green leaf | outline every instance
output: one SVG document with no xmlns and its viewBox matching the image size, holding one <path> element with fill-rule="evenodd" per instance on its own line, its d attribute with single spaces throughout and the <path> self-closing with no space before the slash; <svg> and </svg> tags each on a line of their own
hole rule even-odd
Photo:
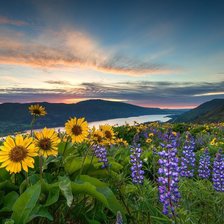
<svg viewBox="0 0 224 224">
<path fill-rule="evenodd" d="M 53 221 L 53 219 L 52 215 L 48 212 L 47 208 L 40 205 L 39 205 L 35 206 L 35 207 L 31 213 L 27 221 L 28 222 L 29 222 L 35 218 L 38 217 L 46 218 L 51 221 Z"/>
<path fill-rule="evenodd" d="M 0 168 L 0 181 L 7 180 L 9 180 L 11 175 L 10 174 L 8 171 L 7 172 L 5 168 Z"/>
<path fill-rule="evenodd" d="M 46 207 L 47 207 L 53 204 L 58 201 L 60 191 L 59 186 L 55 186 L 51 187 L 49 184 L 50 188 L 49 186 L 49 191 L 47 199 L 45 204 L 43 205 Z"/>
<path fill-rule="evenodd" d="M 64 161 L 64 168 L 67 174 L 68 172 L 69 176 L 78 171 L 82 168 L 82 164 L 83 166 L 83 172 L 84 172 L 90 168 L 91 164 L 96 163 L 97 161 L 97 159 L 95 158 L 92 159 L 92 157 L 86 157 L 84 164 L 83 163 L 83 157 L 79 157 L 72 155 L 73 156 L 68 156 Z"/>
<path fill-rule="evenodd" d="M 9 181 L 8 180 L 6 181 L 0 182 L 0 190 L 3 190 L 8 192 L 13 191 L 18 189 L 18 187 L 13 184 Z"/>
<path fill-rule="evenodd" d="M 29 216 L 31 213 L 36 204 L 41 192 L 41 186 L 40 182 L 39 182 L 34 185 L 26 189 L 26 191 L 20 195 L 20 196 L 16 201 L 13 207 L 12 219 L 14 220 L 16 224 L 23 224 L 27 223 Z"/>
<path fill-rule="evenodd" d="M 71 155 L 73 150 L 74 152 L 73 148 L 73 144 L 70 142 L 62 142 L 60 143 L 59 143 L 58 147 L 58 151 L 59 155 L 63 155 L 64 158 L 70 155 L 70 153 Z"/>
<path fill-rule="evenodd" d="M 163 221 L 160 223 L 164 224 L 162 223 L 170 223 L 170 220 L 166 218 L 159 217 L 151 216 L 151 219 L 154 220 Z"/>
<path fill-rule="evenodd" d="M 52 164 L 53 163 L 57 165 L 58 166 L 60 166 L 60 162 L 62 158 L 60 157 L 62 156 L 56 156 L 58 157 L 52 156 L 47 157 L 49 158 L 43 158 L 43 165 L 42 167 L 43 171 L 48 169 L 49 164 Z"/>
<path fill-rule="evenodd" d="M 59 180 L 60 181 L 59 184 L 59 188 L 61 189 L 62 193 L 66 199 L 67 201 L 67 205 L 70 207 L 72 204 L 73 200 L 73 196 L 72 191 L 71 182 L 68 177 L 60 177 Z"/>
<path fill-rule="evenodd" d="M 111 190 L 107 185 L 107 184 L 95 178 L 86 175 L 82 175 L 74 182 L 76 183 L 72 183 L 73 194 L 77 193 L 77 192 L 81 193 L 81 192 L 90 194 L 92 196 L 98 199 L 115 214 L 119 211 L 121 212 L 123 217 L 125 217 L 125 211 L 124 209 L 116 198 L 114 194 Z"/>
<path fill-rule="evenodd" d="M 95 220 L 91 220 L 87 218 L 88 224 L 100 224 L 100 222 Z"/>
<path fill-rule="evenodd" d="M 109 159 L 110 163 L 110 169 L 117 172 L 118 171 L 122 170 L 123 168 L 124 167 L 120 164 L 114 161 L 110 161 Z"/>
<path fill-rule="evenodd" d="M 19 189 L 21 195 L 27 188 L 28 186 L 28 183 L 32 185 L 36 184 L 39 180 L 40 179 L 39 176 L 40 175 L 34 174 L 30 176 L 21 183 Z"/>
<path fill-rule="evenodd" d="M 92 184 L 88 182 L 85 182 L 80 181 L 76 182 L 72 182 L 71 184 L 72 190 L 73 195 L 80 194 L 87 194 L 99 200 L 100 201 L 107 207 L 109 206 L 107 200 L 103 194 L 97 191 L 97 187 Z"/>
<path fill-rule="evenodd" d="M 19 196 L 17 192 L 13 191 L 9 193 L 3 198 L 3 207 L 0 211 L 1 212 L 8 212 L 12 211 L 12 208 L 15 202 L 18 198 Z"/>
<path fill-rule="evenodd" d="M 5 220 L 4 224 L 14 224 L 15 223 L 14 220 L 10 219 L 6 219 L 8 220 Z"/>
</svg>

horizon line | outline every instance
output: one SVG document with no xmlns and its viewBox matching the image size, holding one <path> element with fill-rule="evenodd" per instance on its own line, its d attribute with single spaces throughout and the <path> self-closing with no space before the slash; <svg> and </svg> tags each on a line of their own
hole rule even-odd
<svg viewBox="0 0 224 224">
<path fill-rule="evenodd" d="M 35 101 L 17 102 L 0 102 L 0 104 L 33 104 L 37 103 L 42 104 L 40 103 L 57 104 L 65 104 L 69 105 L 76 104 L 81 102 L 90 101 L 96 101 L 98 100 L 112 102 L 118 102 L 123 103 L 140 107 L 148 108 L 161 109 L 165 110 L 166 109 L 176 109 L 174 110 L 183 109 L 193 109 L 200 105 L 201 104 L 196 105 L 184 106 L 181 107 L 177 106 L 170 106 L 170 107 L 167 105 L 145 105 L 132 103 L 121 101 L 123 100 L 108 100 L 99 98 L 95 99 L 90 99 L 92 98 L 78 101 L 72 103 L 66 102 L 59 102 L 41 101 Z"/>
</svg>

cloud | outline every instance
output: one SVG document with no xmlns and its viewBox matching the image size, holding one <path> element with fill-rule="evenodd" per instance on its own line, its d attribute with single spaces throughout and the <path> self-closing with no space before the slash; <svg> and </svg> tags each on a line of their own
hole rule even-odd
<svg viewBox="0 0 224 224">
<path fill-rule="evenodd" d="M 13 32 L 3 33 L 0 34 L 0 64 L 12 64 L 40 68 L 57 69 L 76 68 L 74 67 L 88 68 L 107 73 L 123 75 L 138 76 L 157 74 L 166 74 L 175 73 L 177 69 L 158 63 L 159 64 L 153 63 L 149 60 L 144 60 L 132 58 L 116 53 L 114 49 L 105 48 L 100 45 L 99 42 L 86 33 L 67 28 L 64 29 L 57 32 L 53 31 L 46 31 L 34 38 L 31 38 L 22 33 L 16 33 L 13 36 Z"/>
<path fill-rule="evenodd" d="M 64 80 L 60 81 L 49 80 L 45 81 L 45 83 L 55 85 L 64 85 L 62 86 L 67 85 L 72 85 L 67 81 L 62 81 Z"/>
<path fill-rule="evenodd" d="M 12 19 L 2 16 L 0 16 L 0 25 L 8 25 L 23 26 L 28 25 L 28 23 L 24 21 Z"/>
<path fill-rule="evenodd" d="M 0 102 L 30 102 L 34 101 L 65 102 L 76 102 L 80 100 L 93 99 L 99 98 L 104 99 L 112 99 L 149 107 L 193 107 L 206 101 L 216 98 L 224 98 L 224 82 L 202 82 L 198 83 L 188 82 L 145 82 L 128 82 L 106 83 L 83 83 L 76 87 L 56 88 L 52 89 L 34 88 L 14 88 L 0 89 Z"/>
</svg>

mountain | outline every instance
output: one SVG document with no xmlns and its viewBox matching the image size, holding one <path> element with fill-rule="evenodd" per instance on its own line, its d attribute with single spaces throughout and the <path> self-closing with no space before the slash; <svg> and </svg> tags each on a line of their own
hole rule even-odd
<svg viewBox="0 0 224 224">
<path fill-rule="evenodd" d="M 224 122 L 224 99 L 215 99 L 210 101 L 209 101 L 202 104 L 197 107 L 182 114 L 171 120 L 171 122 L 186 122 L 199 123 Z"/>
<path fill-rule="evenodd" d="M 183 112 L 182 110 L 174 110 L 154 108 L 148 108 L 142 107 L 120 102 L 116 102 L 100 100 L 87 100 L 74 104 L 52 103 L 48 103 L 44 102 L 39 104 L 44 106 L 47 111 L 47 115 L 37 120 L 37 123 L 35 124 L 35 128 L 50 127 L 55 127 L 64 126 L 64 123 L 71 117 L 85 117 L 88 122 L 95 121 L 117 118 L 123 118 L 127 117 L 144 115 L 161 114 L 179 114 Z M 28 107 L 32 104 L 36 103 L 27 103 L 23 104 L 17 103 L 4 103 L 0 105 L 0 135 L 4 135 L 18 131 L 30 129 L 30 123 L 32 119 L 31 115 L 29 114 Z"/>
</svg>

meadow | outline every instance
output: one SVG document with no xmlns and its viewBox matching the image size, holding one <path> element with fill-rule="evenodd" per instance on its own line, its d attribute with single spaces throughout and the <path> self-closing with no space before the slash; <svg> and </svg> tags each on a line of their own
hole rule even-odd
<svg viewBox="0 0 224 224">
<path fill-rule="evenodd" d="M 224 123 L 208 124 L 164 123 L 152 122 L 145 124 L 141 124 L 117 126 L 102 125 L 90 129 L 84 118 L 72 118 L 65 122 L 65 132 L 57 132 L 53 129 L 45 128 L 40 131 L 33 131 L 36 121 L 47 115 L 46 108 L 39 105 L 32 105 L 29 109 L 31 116 L 31 130 L 29 134 L 17 133 L 13 136 L 8 136 L 0 142 L 0 223 L 11 224 L 23 224 L 27 223 L 38 224 L 53 223 L 80 224 L 84 223 L 95 224 L 120 224 L 124 223 L 137 224 L 167 224 L 171 223 L 196 224 L 224 224 Z"/>
</svg>

